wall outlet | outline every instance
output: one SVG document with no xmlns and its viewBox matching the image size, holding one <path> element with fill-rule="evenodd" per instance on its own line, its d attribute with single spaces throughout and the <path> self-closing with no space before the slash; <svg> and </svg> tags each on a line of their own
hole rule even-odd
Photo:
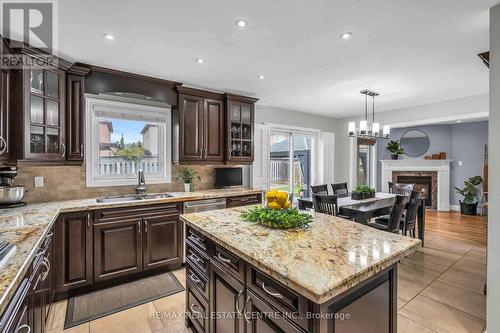
<svg viewBox="0 0 500 333">
<path fill-rule="evenodd" d="M 34 178 L 34 186 L 37 187 L 44 187 L 44 177 L 42 176 L 37 176 L 35 177 Z"/>
<path fill-rule="evenodd" d="M 462 161 L 458 161 L 458 166 L 462 166 L 463 164 L 463 162 Z"/>
</svg>

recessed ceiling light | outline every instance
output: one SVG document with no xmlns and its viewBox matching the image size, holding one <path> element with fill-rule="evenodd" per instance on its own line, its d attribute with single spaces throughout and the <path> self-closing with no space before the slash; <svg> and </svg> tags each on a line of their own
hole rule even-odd
<svg viewBox="0 0 500 333">
<path fill-rule="evenodd" d="M 205 62 L 203 58 L 197 58 L 196 61 L 197 63 L 202 64 Z"/>
<path fill-rule="evenodd" d="M 456 120 L 456 123 L 461 123 L 463 121 L 461 120 Z"/>
<path fill-rule="evenodd" d="M 242 19 L 238 19 L 236 22 L 236 26 L 241 29 L 244 29 L 248 24 L 248 22 L 246 20 Z"/>
<path fill-rule="evenodd" d="M 347 40 L 351 38 L 352 37 L 352 33 L 350 32 L 345 32 L 341 34 L 340 37 L 345 40 Z"/>
<path fill-rule="evenodd" d="M 108 40 L 113 40 L 114 38 L 114 36 L 110 34 L 106 33 L 104 33 L 103 35 L 103 39 L 104 38 Z"/>
<path fill-rule="evenodd" d="M 262 80 L 266 77 L 265 76 L 261 74 L 257 76 L 259 77 L 258 78 L 261 80 Z"/>
</svg>

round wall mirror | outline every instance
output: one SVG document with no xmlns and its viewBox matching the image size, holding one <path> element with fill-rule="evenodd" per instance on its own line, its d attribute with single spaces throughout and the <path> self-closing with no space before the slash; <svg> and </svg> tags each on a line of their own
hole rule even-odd
<svg viewBox="0 0 500 333">
<path fill-rule="evenodd" d="M 402 135 L 400 142 L 401 147 L 404 149 L 404 154 L 410 157 L 417 157 L 422 155 L 426 153 L 429 148 L 430 144 L 430 140 L 426 133 L 420 130 L 412 129 Z"/>
</svg>

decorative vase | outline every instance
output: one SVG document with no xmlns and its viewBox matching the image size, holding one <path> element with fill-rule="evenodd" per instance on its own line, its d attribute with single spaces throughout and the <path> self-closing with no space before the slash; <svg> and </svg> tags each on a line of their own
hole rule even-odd
<svg viewBox="0 0 500 333">
<path fill-rule="evenodd" d="M 478 202 L 474 203 L 465 203 L 460 201 L 460 208 L 461 214 L 466 215 L 477 215 L 477 210 Z"/>
<path fill-rule="evenodd" d="M 191 190 L 191 184 L 189 183 L 184 183 L 184 191 L 186 192 L 190 192 Z"/>
<path fill-rule="evenodd" d="M 394 160 L 398 160 L 399 156 L 398 154 L 391 154 L 391 159 Z"/>
</svg>

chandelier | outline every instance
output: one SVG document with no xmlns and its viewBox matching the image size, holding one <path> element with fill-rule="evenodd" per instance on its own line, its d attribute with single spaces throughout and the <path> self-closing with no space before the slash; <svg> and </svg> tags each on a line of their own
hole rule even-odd
<svg viewBox="0 0 500 333">
<path fill-rule="evenodd" d="M 376 139 L 388 139 L 390 134 L 390 125 L 384 125 L 381 132 L 381 127 L 379 122 L 375 122 L 375 102 L 374 104 L 375 97 L 380 95 L 380 93 L 366 89 L 359 92 L 365 96 L 365 119 L 360 121 L 358 129 L 356 129 L 356 122 L 348 122 L 348 131 L 349 137 L 361 138 Z M 372 118 L 371 127 L 369 126 L 368 121 L 368 96 L 372 97 Z"/>
</svg>

